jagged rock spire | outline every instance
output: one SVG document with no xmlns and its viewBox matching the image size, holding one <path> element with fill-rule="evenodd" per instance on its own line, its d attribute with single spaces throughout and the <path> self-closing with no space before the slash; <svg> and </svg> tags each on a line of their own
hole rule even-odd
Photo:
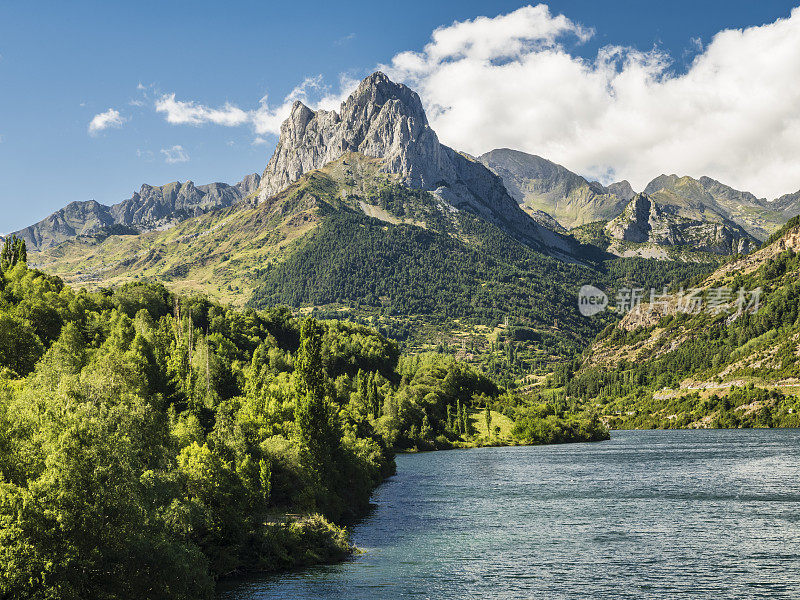
<svg viewBox="0 0 800 600">
<path fill-rule="evenodd" d="M 393 82 L 381 71 L 366 77 L 341 106 L 339 111 L 313 111 L 298 101 L 294 104 L 290 115 L 282 125 L 278 144 L 263 174 L 258 198 L 263 200 L 275 194 L 307 172 L 319 168 L 349 152 L 357 152 L 369 157 L 381 159 L 384 171 L 400 175 L 404 183 L 410 187 L 432 191 L 445 202 L 456 208 L 466 207 L 492 221 L 501 222 L 519 235 L 544 247 L 570 253 L 569 242 L 538 224 L 522 211 L 506 190 L 500 178 L 476 160 L 461 154 L 442 144 L 429 124 L 419 96 L 407 86 Z"/>
</svg>

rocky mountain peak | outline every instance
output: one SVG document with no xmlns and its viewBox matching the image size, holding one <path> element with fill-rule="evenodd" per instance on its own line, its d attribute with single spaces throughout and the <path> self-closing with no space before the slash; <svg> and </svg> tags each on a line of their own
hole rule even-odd
<svg viewBox="0 0 800 600">
<path fill-rule="evenodd" d="M 433 183 L 430 166 L 434 170 L 441 161 L 438 138 L 430 128 L 418 95 L 407 87 L 393 82 L 384 73 L 376 72 L 362 81 L 358 87 L 342 104 L 339 111 L 313 111 L 299 101 L 295 102 L 287 119 L 282 125 L 278 145 L 263 174 L 260 186 L 260 200 L 273 195 L 297 179 L 305 172 L 319 168 L 349 152 L 358 152 L 370 157 L 384 159 L 387 172 L 400 173 L 415 187 L 429 187 Z"/>
<path fill-rule="evenodd" d="M 399 175 L 403 183 L 409 187 L 431 191 L 444 202 L 457 209 L 467 208 L 494 222 L 500 222 L 520 236 L 541 246 L 568 254 L 573 247 L 570 242 L 541 226 L 524 213 L 505 188 L 501 179 L 482 164 L 441 144 L 429 124 L 419 96 L 405 85 L 393 82 L 383 72 L 376 72 L 363 80 L 356 89 L 341 105 L 339 111 L 313 111 L 299 103 L 295 103 L 288 118 L 283 122 L 277 146 L 262 176 L 258 197 L 262 201 L 274 195 L 298 179 L 306 172 L 318 169 L 350 152 L 355 152 L 371 158 L 380 159 L 383 171 Z"/>
<path fill-rule="evenodd" d="M 659 193 L 665 188 L 660 188 L 651 195 L 643 193 L 636 194 L 621 214 L 606 225 L 606 232 L 613 239 L 625 242 L 644 243 L 666 246 L 682 246 L 697 250 L 720 254 L 748 253 L 757 243 L 746 231 L 735 223 L 726 219 L 715 221 L 692 217 L 691 211 L 683 212 L 673 205 L 663 204 L 659 201 Z M 684 178 L 671 179 L 672 184 L 678 184 Z"/>
<path fill-rule="evenodd" d="M 378 71 L 363 80 L 355 91 L 342 105 L 341 112 L 343 119 L 356 117 L 360 113 L 367 118 L 371 114 L 376 114 L 388 104 L 390 110 L 398 114 L 403 114 L 414 119 L 421 126 L 427 126 L 428 122 L 420 99 L 417 93 L 406 86 L 392 81 L 383 73 Z"/>
<path fill-rule="evenodd" d="M 260 184 L 261 176 L 257 173 L 253 173 L 246 176 L 238 183 L 235 186 L 240 195 L 243 199 L 256 192 Z"/>
<path fill-rule="evenodd" d="M 626 180 L 612 183 L 605 188 L 608 192 L 624 200 L 630 200 L 636 195 L 630 183 Z"/>
<path fill-rule="evenodd" d="M 645 194 L 650 195 L 664 188 L 675 186 L 681 178 L 675 174 L 668 175 L 666 174 L 661 174 L 648 183 L 643 192 Z"/>
</svg>

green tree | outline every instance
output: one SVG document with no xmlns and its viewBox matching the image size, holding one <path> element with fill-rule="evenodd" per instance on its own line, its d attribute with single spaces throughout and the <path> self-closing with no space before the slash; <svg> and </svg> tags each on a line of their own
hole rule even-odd
<svg viewBox="0 0 800 600">
<path fill-rule="evenodd" d="M 316 320 L 309 318 L 302 323 L 300 335 L 300 344 L 295 361 L 295 373 L 294 378 L 297 395 L 297 403 L 295 417 L 301 441 L 309 452 L 313 466 L 322 472 L 332 464 L 341 442 L 341 431 L 335 416 L 331 411 L 325 391 L 325 379 L 321 353 L 323 328 Z"/>
<path fill-rule="evenodd" d="M 14 371 L 17 375 L 24 376 L 30 372 L 44 352 L 44 347 L 38 337 L 30 326 L 15 316 L 0 312 L 0 366 L 4 366 Z"/>
<path fill-rule="evenodd" d="M 10 236 L 5 238 L 2 251 L 0 251 L 0 270 L 5 271 L 10 269 L 18 264 L 27 262 L 27 250 L 25 241 L 21 238 L 17 238 L 14 233 Z"/>
</svg>

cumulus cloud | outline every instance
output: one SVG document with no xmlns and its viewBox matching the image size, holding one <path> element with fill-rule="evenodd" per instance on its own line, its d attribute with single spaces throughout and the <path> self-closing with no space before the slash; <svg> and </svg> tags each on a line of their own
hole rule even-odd
<svg viewBox="0 0 800 600">
<path fill-rule="evenodd" d="M 175 145 L 170 148 L 162 149 L 159 151 L 164 157 L 165 163 L 171 164 L 187 162 L 190 160 L 189 156 L 181 145 Z"/>
<path fill-rule="evenodd" d="M 268 95 L 264 95 L 254 109 L 245 110 L 229 102 L 218 108 L 213 108 L 191 101 L 177 100 L 175 93 L 162 95 L 155 103 L 156 112 L 163 113 L 168 123 L 199 126 L 206 124 L 213 124 L 230 127 L 250 125 L 256 135 L 254 144 L 266 143 L 265 135 L 271 134 L 275 135 L 279 134 L 281 123 L 288 117 L 293 103 L 299 100 L 314 109 L 332 110 L 339 107 L 341 103 L 357 85 L 358 81 L 348 76 L 341 76 L 337 92 L 324 83 L 322 75 L 306 78 L 294 88 L 277 104 L 270 104 Z"/>
<path fill-rule="evenodd" d="M 496 147 L 510 147 L 545 156 L 593 179 L 628 178 L 637 190 L 661 172 L 709 176 L 767 198 L 800 189 L 800 110 L 800 8 L 773 23 L 739 30 L 721 30 L 705 47 L 698 39 L 691 42 L 698 53 L 685 72 L 674 73 L 672 57 L 657 49 L 647 52 L 621 46 L 605 46 L 591 59 L 581 58 L 568 48 L 588 40 L 592 31 L 539 4 L 492 18 L 482 17 L 437 29 L 422 51 L 398 53 L 385 68 L 390 77 L 405 82 L 420 93 L 432 125 L 444 143 L 477 155 Z"/>
<path fill-rule="evenodd" d="M 121 116 L 118 110 L 110 108 L 106 111 L 95 115 L 90 122 L 88 126 L 88 131 L 90 135 L 95 135 L 104 130 L 111 128 L 120 128 L 127 119 Z"/>
<path fill-rule="evenodd" d="M 191 101 L 180 101 L 175 99 L 175 93 L 161 96 L 156 102 L 156 111 L 165 114 L 167 122 L 175 124 L 201 125 L 207 123 L 212 123 L 225 126 L 237 126 L 248 122 L 248 113 L 228 103 L 221 108 L 211 109 Z"/>
<path fill-rule="evenodd" d="M 661 172 L 711 177 L 769 199 L 800 188 L 800 71 L 800 9 L 794 9 L 789 17 L 764 25 L 720 31 L 708 41 L 690 39 L 686 52 L 694 57 L 686 69 L 676 70 L 673 57 L 657 48 L 647 51 L 619 45 L 606 45 L 588 59 L 577 52 L 596 32 L 539 4 L 494 17 L 480 17 L 437 28 L 424 48 L 401 52 L 380 68 L 419 92 L 433 126 L 443 143 L 475 155 L 499 147 L 514 148 L 546 157 L 592 179 L 608 182 L 626 177 L 638 191 Z M 317 109 L 336 109 L 359 82 L 343 75 L 337 86 L 327 86 L 321 76 L 307 78 L 276 104 L 265 95 L 254 108 L 244 109 L 229 103 L 217 108 L 176 99 L 175 93 L 161 96 L 155 106 L 171 124 L 249 126 L 254 132 L 253 144 L 269 144 L 269 136 L 277 134 L 295 99 Z"/>
</svg>

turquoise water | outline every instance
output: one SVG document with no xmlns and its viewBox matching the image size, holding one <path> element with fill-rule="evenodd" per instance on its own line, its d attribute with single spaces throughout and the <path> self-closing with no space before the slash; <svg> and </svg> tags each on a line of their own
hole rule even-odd
<svg viewBox="0 0 800 600">
<path fill-rule="evenodd" d="M 475 449 L 397 456 L 398 473 L 374 493 L 375 509 L 353 530 L 353 542 L 367 552 L 345 564 L 241 581 L 221 589 L 221 597 L 230 600 L 301 599 L 489 598 L 493 599 L 624 598 L 800 598 L 800 430 L 705 430 L 697 431 L 614 431 L 610 442 L 553 446 Z"/>
</svg>

